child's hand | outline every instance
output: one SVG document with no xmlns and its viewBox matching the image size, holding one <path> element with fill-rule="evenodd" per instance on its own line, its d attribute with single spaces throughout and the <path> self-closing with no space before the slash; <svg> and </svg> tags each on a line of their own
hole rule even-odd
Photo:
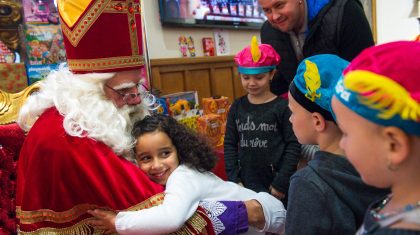
<svg viewBox="0 0 420 235">
<path fill-rule="evenodd" d="M 285 194 L 284 193 L 279 191 L 274 188 L 275 187 L 270 186 L 269 190 L 270 190 L 271 195 L 272 195 L 278 199 L 280 200 L 284 198 L 285 196 Z"/>
<path fill-rule="evenodd" d="M 87 213 L 95 217 L 87 223 L 92 226 L 96 229 L 103 230 L 105 230 L 107 234 L 116 232 L 115 224 L 116 214 L 115 212 L 106 210 L 98 209 L 94 209 L 96 210 L 89 210 Z"/>
</svg>

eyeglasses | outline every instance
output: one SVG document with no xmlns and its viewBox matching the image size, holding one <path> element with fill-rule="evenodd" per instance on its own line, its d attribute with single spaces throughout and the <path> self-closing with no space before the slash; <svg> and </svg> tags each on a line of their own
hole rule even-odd
<svg viewBox="0 0 420 235">
<path fill-rule="evenodd" d="M 137 83 L 135 87 L 137 87 L 137 93 L 124 93 L 113 88 L 106 84 L 104 85 L 108 88 L 115 92 L 119 95 L 121 96 L 125 103 L 130 105 L 135 104 L 138 102 L 136 99 L 139 96 L 144 99 L 145 96 L 148 96 L 149 92 L 146 86 L 145 86 L 141 83 Z"/>
</svg>

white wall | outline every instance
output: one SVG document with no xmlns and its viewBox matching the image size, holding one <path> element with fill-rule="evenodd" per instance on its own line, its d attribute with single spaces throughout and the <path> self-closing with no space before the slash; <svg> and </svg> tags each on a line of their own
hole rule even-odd
<svg viewBox="0 0 420 235">
<path fill-rule="evenodd" d="M 419 30 L 420 28 L 418 20 L 415 18 L 410 16 L 414 6 L 414 0 L 376 0 L 377 28 L 377 43 L 380 44 L 392 41 L 401 40 L 412 40 L 415 36 L 419 34 Z M 418 9 L 415 9 L 415 12 L 418 16 Z"/>
<path fill-rule="evenodd" d="M 151 59 L 164 58 L 177 58 L 181 57 L 178 44 L 178 37 L 181 35 L 187 36 L 192 36 L 195 42 L 195 46 L 197 56 L 203 56 L 201 39 L 204 37 L 214 37 L 212 28 L 182 28 L 162 27 L 160 22 L 158 0 L 145 0 L 143 8 L 146 31 L 148 38 L 148 43 L 149 55 Z M 380 44 L 397 40 L 410 40 L 420 33 L 420 25 L 417 19 L 411 16 L 412 11 L 414 6 L 414 0 L 376 0 L 377 43 Z M 230 54 L 233 55 L 249 44 L 251 37 L 256 34 L 259 39 L 259 30 L 226 30 L 229 34 L 229 40 Z M 420 16 L 416 8 L 415 13 Z"/>
<path fill-rule="evenodd" d="M 160 22 L 158 0 L 144 0 L 143 3 L 144 4 L 143 9 L 147 38 L 149 54 L 150 59 L 165 58 L 177 58 L 181 57 L 181 52 L 179 51 L 178 38 L 181 35 L 187 36 L 192 36 L 195 43 L 196 55 L 199 56 L 203 56 L 202 41 L 203 37 L 214 37 L 213 29 L 209 28 L 174 28 L 162 27 Z M 253 35 L 259 36 L 259 30 L 227 30 L 229 39 L 230 54 L 234 55 L 246 46 L 250 44 L 251 39 Z"/>
</svg>

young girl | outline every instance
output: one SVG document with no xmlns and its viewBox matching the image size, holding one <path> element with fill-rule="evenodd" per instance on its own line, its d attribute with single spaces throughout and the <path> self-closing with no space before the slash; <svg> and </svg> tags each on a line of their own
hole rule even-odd
<svg viewBox="0 0 420 235">
<path fill-rule="evenodd" d="M 209 171 L 215 166 L 216 157 L 210 146 L 201 138 L 171 117 L 157 114 L 145 118 L 134 125 L 133 134 L 137 141 L 135 148 L 138 165 L 152 180 L 162 185 L 166 185 L 164 201 L 162 205 L 134 212 L 121 212 L 116 215 L 112 212 L 100 210 L 91 211 L 91 214 L 100 219 L 91 223 L 96 226 L 123 234 L 165 234 L 176 231 L 186 220 L 190 218 L 201 202 L 202 207 L 209 209 L 213 216 L 218 216 L 224 212 L 225 206 L 215 201 L 239 201 L 255 199 L 262 205 L 266 222 L 263 231 L 279 233 L 284 231 L 285 210 L 282 203 L 266 193 L 256 193 L 230 182 L 225 182 Z M 212 221 L 217 234 L 223 232 L 224 225 L 217 227 L 217 217 L 216 222 Z M 247 234 L 259 234 L 255 229 L 251 229 Z M 235 234 L 226 230 L 227 234 Z"/>
<path fill-rule="evenodd" d="M 332 106 L 337 118 L 338 124 L 344 133 L 340 144 L 351 162 L 359 172 L 364 182 L 373 186 L 384 188 L 391 187 L 391 193 L 382 200 L 372 204 L 365 216 L 364 223 L 357 234 L 420 234 L 420 69 L 420 42 L 392 42 L 367 49 L 354 59 L 336 86 Z"/>
<path fill-rule="evenodd" d="M 290 176 L 295 172 L 300 154 L 300 146 L 294 134 L 289 120 L 290 112 L 287 101 L 277 96 L 270 91 L 270 83 L 275 73 L 275 67 L 280 61 L 280 57 L 270 45 L 262 44 L 258 46 L 256 37 L 254 37 L 250 47 L 245 48 L 235 56 L 235 62 L 237 63 L 242 85 L 248 94 L 236 100 L 232 105 L 229 112 L 226 127 L 226 132 L 224 142 L 224 151 L 226 171 L 229 180 L 243 185 L 257 192 L 269 192 L 280 200 L 286 195 L 289 185 Z"/>
</svg>

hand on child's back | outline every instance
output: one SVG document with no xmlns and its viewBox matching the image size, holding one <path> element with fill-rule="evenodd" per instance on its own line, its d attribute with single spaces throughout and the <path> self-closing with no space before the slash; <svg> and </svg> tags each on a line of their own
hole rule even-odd
<svg viewBox="0 0 420 235">
<path fill-rule="evenodd" d="M 96 229 L 101 230 L 105 230 L 105 234 L 109 234 L 116 233 L 115 223 L 116 217 L 116 213 L 112 211 L 100 209 L 97 209 L 93 210 L 88 210 L 90 211 L 86 212 L 94 217 L 88 222 L 88 224 Z"/>
</svg>

